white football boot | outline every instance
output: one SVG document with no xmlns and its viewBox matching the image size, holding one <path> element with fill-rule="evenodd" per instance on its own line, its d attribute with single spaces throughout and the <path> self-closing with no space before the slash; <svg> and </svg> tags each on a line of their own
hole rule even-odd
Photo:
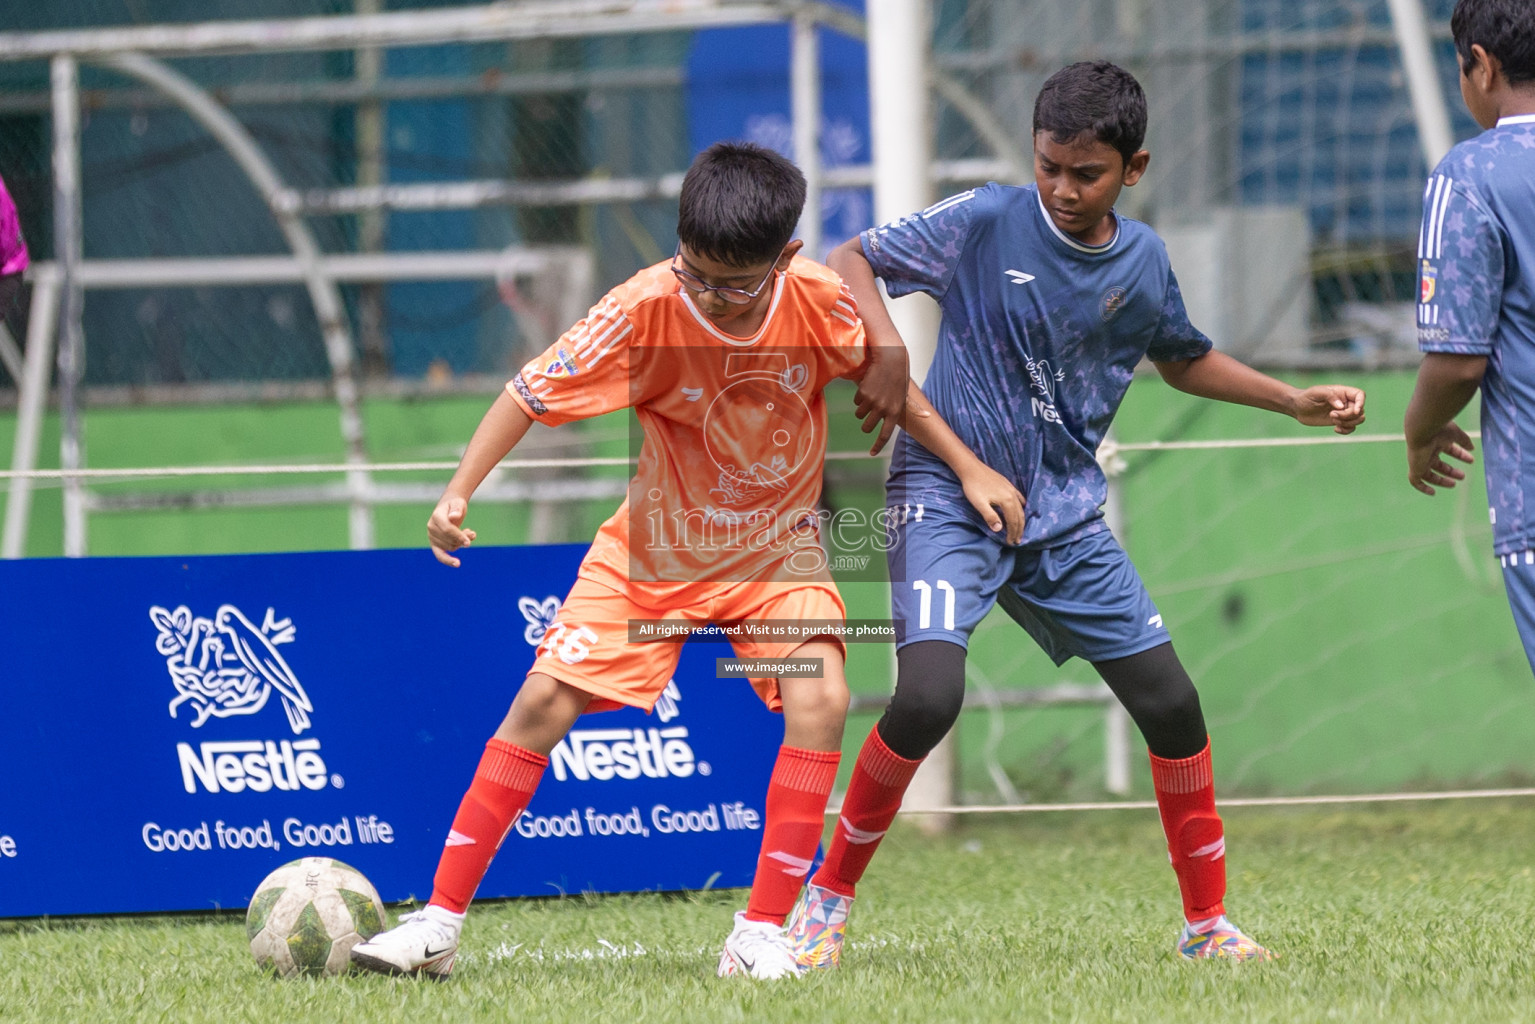
<svg viewBox="0 0 1535 1024">
<path fill-rule="evenodd" d="M 734 928 L 726 940 L 719 962 L 717 971 L 719 978 L 742 975 L 761 980 L 800 976 L 799 967 L 788 937 L 782 926 L 746 920 L 744 911 L 738 911 L 734 918 Z"/>
<path fill-rule="evenodd" d="M 449 976 L 455 959 L 464 916 L 434 905 L 429 905 L 421 910 L 401 918 L 397 926 L 353 947 L 350 953 L 352 963 L 367 970 L 394 975 L 420 975 L 440 980 Z"/>
</svg>

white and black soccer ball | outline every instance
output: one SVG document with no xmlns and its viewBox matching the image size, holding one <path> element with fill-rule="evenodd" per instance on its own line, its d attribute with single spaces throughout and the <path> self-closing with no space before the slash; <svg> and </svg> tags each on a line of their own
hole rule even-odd
<svg viewBox="0 0 1535 1024">
<path fill-rule="evenodd" d="M 289 862 L 270 873 L 259 885 L 247 911 L 247 929 L 251 952 L 259 966 L 287 977 L 298 975 L 335 975 L 347 972 L 351 947 L 383 930 L 384 909 L 375 888 L 362 873 L 338 860 L 326 857 L 307 857 Z"/>
</svg>

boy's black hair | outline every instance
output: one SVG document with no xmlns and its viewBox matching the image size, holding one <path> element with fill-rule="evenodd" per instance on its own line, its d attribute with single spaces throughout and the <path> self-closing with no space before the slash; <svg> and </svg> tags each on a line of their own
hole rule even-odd
<svg viewBox="0 0 1535 1024">
<path fill-rule="evenodd" d="M 1535 82 L 1535 0 L 1458 0 L 1451 18 L 1452 35 L 1463 71 L 1469 74 L 1475 63 L 1471 49 L 1474 44 L 1480 44 L 1488 54 L 1499 59 L 1505 77 L 1513 86 Z"/>
<path fill-rule="evenodd" d="M 765 147 L 743 142 L 718 142 L 700 153 L 687 171 L 681 188 L 677 236 L 693 252 L 739 268 L 774 260 L 792 238 L 806 200 L 806 183 L 803 174 L 791 161 Z"/>
<path fill-rule="evenodd" d="M 1048 131 L 1057 143 L 1068 143 L 1085 133 L 1117 150 L 1127 164 L 1143 144 L 1147 125 L 1147 107 L 1145 95 L 1138 81 L 1127 71 L 1108 61 L 1085 61 L 1072 64 L 1055 73 L 1045 82 L 1036 98 L 1033 115 L 1033 133 Z"/>
</svg>

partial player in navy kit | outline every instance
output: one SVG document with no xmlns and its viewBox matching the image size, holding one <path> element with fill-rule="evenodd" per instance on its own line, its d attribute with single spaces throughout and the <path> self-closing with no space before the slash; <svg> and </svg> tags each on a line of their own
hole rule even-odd
<svg viewBox="0 0 1535 1024">
<path fill-rule="evenodd" d="M 1417 322 L 1420 349 L 1425 353 L 1405 420 L 1410 483 L 1426 495 L 1464 479 L 1464 471 L 1444 461 L 1443 455 L 1471 463 L 1472 439 L 1453 421 L 1479 388 L 1483 394 L 1481 423 L 1494 551 L 1502 564 L 1506 590 L 1526 653 L 1535 668 L 1535 18 L 1533 0 L 1459 0 L 1450 24 L 1459 58 L 1463 99 L 1483 133 L 1454 147 L 1435 168 L 1426 187 L 1418 253 L 1420 286 Z"/>
<path fill-rule="evenodd" d="M 791 919 L 791 938 L 807 968 L 834 966 L 840 959 L 846 916 L 855 889 L 920 762 L 950 729 L 962 704 L 968 636 L 994 603 L 1000 604 L 1059 665 L 1074 656 L 1091 662 L 1129 712 L 1148 742 L 1155 788 L 1186 921 L 1176 949 L 1187 958 L 1265 959 L 1270 954 L 1225 918 L 1224 828 L 1215 808 L 1209 742 L 1197 692 L 1175 653 L 1160 614 L 1102 516 L 1107 482 L 1094 456 L 1142 358 L 1149 358 L 1169 384 L 1190 394 L 1263 408 L 1347 434 L 1363 422 L 1364 393 L 1347 386 L 1290 387 L 1221 353 L 1190 323 L 1163 244 L 1149 227 L 1113 212 L 1114 201 L 1147 169 L 1145 96 L 1132 75 L 1108 62 L 1084 62 L 1062 69 L 1044 84 L 1034 109 L 1035 185 L 1021 188 L 992 184 L 950 197 L 918 213 L 871 230 L 835 249 L 830 260 L 858 299 L 870 338 L 898 336 L 881 302 L 876 278 L 895 296 L 921 290 L 940 302 L 942 319 L 934 361 L 920 392 L 913 387 L 886 490 L 895 530 L 889 556 L 899 675 L 893 699 L 861 750 L 827 858 Z"/>
</svg>

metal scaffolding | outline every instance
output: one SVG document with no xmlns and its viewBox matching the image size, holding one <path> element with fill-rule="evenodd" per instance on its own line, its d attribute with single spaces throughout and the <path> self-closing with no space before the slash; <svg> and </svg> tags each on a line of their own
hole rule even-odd
<svg viewBox="0 0 1535 1024">
<path fill-rule="evenodd" d="M 564 204 L 586 205 L 676 198 L 682 172 L 638 177 L 529 182 L 502 179 L 400 184 L 368 183 L 332 189 L 291 189 L 228 108 L 234 103 L 335 102 L 492 92 L 510 94 L 605 83 L 617 87 L 677 79 L 672 69 L 530 74 L 481 79 L 246 84 L 212 95 L 162 62 L 175 57 L 333 50 L 685 30 L 768 23 L 791 25 L 792 109 L 796 153 L 810 183 L 807 210 L 818 210 L 821 189 L 873 185 L 881 207 L 912 209 L 929 201 L 933 182 L 968 184 L 994 178 L 1016 181 L 1026 172 L 1003 132 L 976 101 L 966 107 L 979 132 L 998 146 L 997 158 L 933 162 L 929 131 L 918 130 L 931 72 L 925 66 L 925 2 L 899 0 L 888 5 L 891 16 L 906 10 L 901 62 L 890 56 L 875 63 L 881 89 L 897 89 L 916 104 L 897 116 L 898 103 L 884 106 L 886 124 L 875 129 L 873 164 L 822 168 L 816 154 L 820 104 L 817 28 L 863 37 L 864 23 L 844 9 L 815 2 L 736 3 L 717 0 L 503 3 L 439 10 L 258 21 L 0 34 L 0 61 L 51 60 L 57 261 L 37 268 L 38 300 L 58 301 L 59 400 L 64 423 L 63 462 L 67 469 L 85 466 L 78 407 L 83 291 L 89 289 L 304 283 L 322 329 L 348 459 L 360 467 L 348 476 L 351 545 L 362 549 L 372 544 L 371 507 L 377 495 L 365 469 L 367 457 L 354 368 L 354 345 L 336 283 L 490 278 L 549 260 L 547 248 L 511 254 L 490 251 L 325 255 L 304 221 L 305 216 Z M 131 76 L 149 90 L 95 90 L 92 103 L 135 104 L 149 94 L 186 111 L 233 156 L 279 224 L 293 257 L 85 260 L 80 244 L 79 127 L 81 60 Z M 79 479 L 65 478 L 66 556 L 85 555 L 87 502 Z M 36 423 L 27 422 L 19 433 L 12 466 L 35 465 Z M 26 521 L 27 491 L 11 490 L 6 536 L 21 537 L 12 524 Z M 958 84 L 940 74 L 932 82 L 948 97 L 967 96 Z M 41 415 L 42 404 L 26 394 L 19 403 L 26 419 Z M 820 224 L 807 215 L 800 236 L 818 244 Z M 37 97 L 5 100 L 13 110 L 37 105 Z M 914 322 L 912 337 L 928 337 L 927 326 Z M 20 539 L 0 553 L 16 558 Z"/>
<path fill-rule="evenodd" d="M 360 281 L 489 277 L 509 271 L 506 253 L 410 253 L 408 261 L 368 255 L 350 258 L 324 255 L 302 217 L 313 214 L 401 209 L 452 209 L 491 204 L 609 202 L 676 195 L 680 173 L 647 181 L 581 182 L 558 185 L 506 182 L 464 182 L 413 187 L 373 185 L 306 195 L 289 188 L 225 105 L 156 58 L 397 46 L 679 30 L 793 20 L 796 53 L 807 48 L 814 71 L 814 27 L 823 20 L 847 27 L 847 13 L 821 4 L 754 4 L 636 0 L 562 3 L 500 3 L 425 12 L 378 13 L 275 21 L 227 22 L 0 34 L 0 60 L 48 59 L 52 66 L 56 263 L 38 267 L 36 299 L 58 304 L 58 357 L 62 468 L 79 470 L 85 463 L 77 400 L 83 353 L 83 296 L 85 288 L 253 283 L 296 280 L 305 284 L 322 329 L 348 462 L 359 467 L 347 474 L 351 547 L 372 547 L 372 505 L 378 496 L 366 470 L 367 454 L 353 364 L 353 339 L 336 284 L 341 275 Z M 79 154 L 80 93 L 78 67 L 82 59 L 131 76 L 187 112 L 227 150 L 261 195 L 294 254 L 291 258 L 102 261 L 85 264 L 81 244 Z M 23 419 L 18 432 L 12 467 L 34 466 L 43 404 L 35 393 L 39 378 L 29 372 L 20 383 Z M 87 554 L 87 502 L 82 480 L 64 477 L 65 556 Z M 29 512 L 30 488 L 14 485 L 8 497 L 4 557 L 20 556 Z M 814 138 L 819 92 L 802 82 L 795 92 L 795 120 Z"/>
</svg>

